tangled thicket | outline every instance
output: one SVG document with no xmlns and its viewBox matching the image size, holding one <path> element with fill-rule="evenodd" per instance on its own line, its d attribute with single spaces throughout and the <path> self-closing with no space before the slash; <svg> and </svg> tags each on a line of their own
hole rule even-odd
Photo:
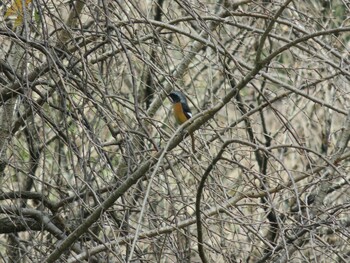
<svg viewBox="0 0 350 263">
<path fill-rule="evenodd" d="M 1 6 L 5 18 L 0 25 L 1 50 L 0 65 L 1 108 L 0 115 L 0 173 L 1 177 L 0 208 L 1 258 L 10 262 L 82 262 L 215 262 L 346 262 L 350 261 L 349 220 L 349 193 L 350 81 L 350 21 L 348 17 L 350 6 L 344 1 L 313 0 L 309 1 L 284 0 L 186 1 L 70 1 L 14 0 Z M 194 117 L 180 127 L 175 124 L 167 94 L 173 90 L 181 90 L 187 97 Z M 196 138 L 195 153 L 187 134 L 193 132 Z"/>
</svg>

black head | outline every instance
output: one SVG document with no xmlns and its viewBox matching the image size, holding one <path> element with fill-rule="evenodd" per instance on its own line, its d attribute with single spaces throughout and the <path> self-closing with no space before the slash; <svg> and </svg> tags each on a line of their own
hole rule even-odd
<svg viewBox="0 0 350 263">
<path fill-rule="evenodd" d="M 170 93 L 169 96 L 172 102 L 172 103 L 185 102 L 186 102 L 186 98 L 184 94 L 182 92 L 178 91 L 174 91 Z"/>
</svg>

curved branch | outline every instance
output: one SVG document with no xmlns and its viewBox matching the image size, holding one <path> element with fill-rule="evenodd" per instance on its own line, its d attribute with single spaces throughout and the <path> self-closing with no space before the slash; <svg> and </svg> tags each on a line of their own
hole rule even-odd
<svg viewBox="0 0 350 263">
<path fill-rule="evenodd" d="M 234 140 L 230 140 L 232 141 L 226 141 L 221 148 L 219 152 L 207 168 L 202 177 L 200 183 L 198 187 L 196 198 L 195 209 L 197 230 L 198 250 L 200 257 L 203 263 L 207 263 L 208 261 L 206 258 L 203 245 L 204 244 L 203 237 L 203 232 L 201 218 L 201 210 L 200 210 L 202 194 L 204 189 L 205 182 L 210 174 L 211 171 L 219 160 L 220 160 L 222 155 L 224 152 L 226 147 L 230 145 L 232 143 L 237 142 Z"/>
<path fill-rule="evenodd" d="M 283 185 L 279 185 L 276 187 L 268 189 L 265 191 L 258 191 L 254 190 L 244 193 L 236 193 L 236 195 L 228 200 L 227 202 L 219 207 L 210 208 L 202 213 L 207 217 L 213 216 L 222 213 L 226 213 L 228 208 L 238 204 L 237 203 L 245 198 L 251 199 L 264 197 L 265 195 L 277 193 L 293 185 L 293 181 L 289 181 Z M 115 245 L 120 245 L 124 244 L 129 243 L 134 239 L 134 235 L 130 235 L 125 237 L 117 239 L 117 240 L 97 246 L 89 250 L 71 258 L 68 262 L 72 263 L 75 262 L 80 262 L 80 260 L 84 260 L 90 256 L 115 247 Z M 168 234 L 179 229 L 187 227 L 191 225 L 196 224 L 197 220 L 197 216 L 181 221 L 169 226 L 157 228 L 146 232 L 140 233 L 138 237 L 139 240 L 148 238 L 153 237 L 164 234 Z M 294 178 L 294 182 L 300 182 L 312 175 L 305 173 Z M 325 167 L 320 166 L 312 170 L 313 174 L 322 171 Z M 350 158 L 350 151 L 341 156 L 340 159 L 342 160 Z"/>
<path fill-rule="evenodd" d="M 53 203 L 41 194 L 42 193 L 27 191 L 15 191 L 13 192 L 5 192 L 0 194 L 0 200 L 17 199 L 30 199 L 38 201 L 44 203 L 42 204 L 53 212 L 56 212 L 55 204 Z"/>
<path fill-rule="evenodd" d="M 268 25 L 267 28 L 263 34 L 260 39 L 260 42 L 257 49 L 256 58 L 255 62 L 257 63 L 261 63 L 261 56 L 264 45 L 265 42 L 267 38 L 275 23 L 278 18 L 287 7 L 290 3 L 293 0 L 287 0 L 280 8 L 276 13 Z"/>
</svg>

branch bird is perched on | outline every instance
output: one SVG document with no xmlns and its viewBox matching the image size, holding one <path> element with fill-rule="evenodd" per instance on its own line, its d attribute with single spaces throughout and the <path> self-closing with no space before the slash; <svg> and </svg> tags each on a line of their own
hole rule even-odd
<svg viewBox="0 0 350 263">
<path fill-rule="evenodd" d="M 186 96 L 181 92 L 179 91 L 174 91 L 169 94 L 169 96 L 173 105 L 173 113 L 176 120 L 178 124 L 181 124 L 185 122 L 192 117 L 192 114 L 187 102 Z M 192 141 L 192 149 L 194 153 L 195 151 L 195 144 L 194 137 L 192 133 L 190 133 L 190 134 Z"/>
</svg>

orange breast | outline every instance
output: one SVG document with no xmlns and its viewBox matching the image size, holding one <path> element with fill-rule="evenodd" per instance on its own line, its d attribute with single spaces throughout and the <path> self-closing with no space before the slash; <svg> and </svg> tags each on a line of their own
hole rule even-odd
<svg viewBox="0 0 350 263">
<path fill-rule="evenodd" d="M 186 120 L 187 122 L 187 118 L 186 116 L 183 112 L 183 111 L 181 103 L 177 103 L 173 104 L 173 109 L 175 117 L 178 123 L 181 124 L 185 122 Z"/>
</svg>

